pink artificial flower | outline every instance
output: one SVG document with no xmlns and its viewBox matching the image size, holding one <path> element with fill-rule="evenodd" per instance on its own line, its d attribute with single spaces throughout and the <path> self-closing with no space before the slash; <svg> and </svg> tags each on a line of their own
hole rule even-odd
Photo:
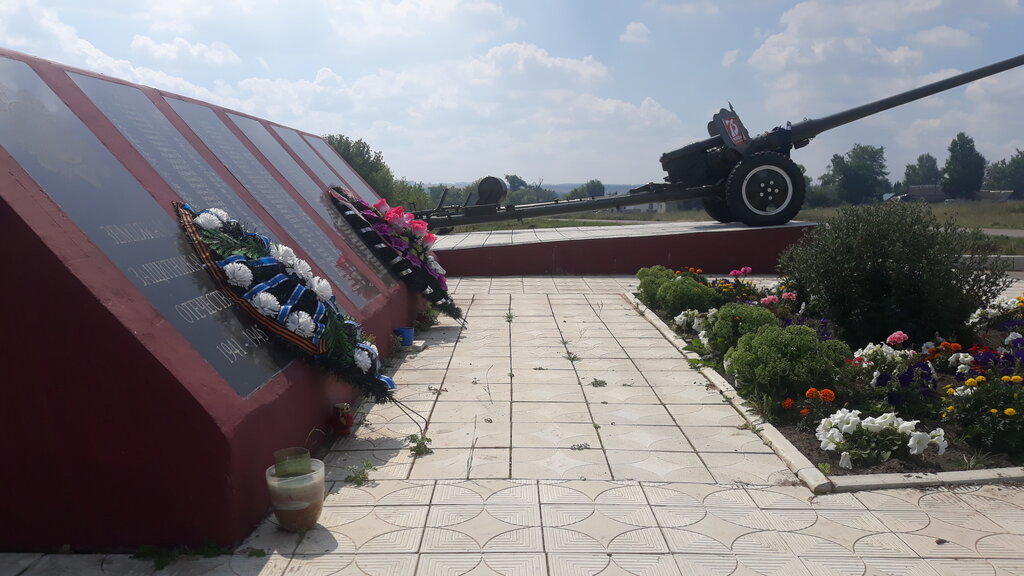
<svg viewBox="0 0 1024 576">
<path fill-rule="evenodd" d="M 739 270 L 735 269 L 729 272 L 729 276 L 734 277 L 738 277 L 743 275 L 743 273 Z"/>
<path fill-rule="evenodd" d="M 793 292 L 785 292 L 781 295 L 783 300 L 791 301 L 795 301 L 797 297 L 797 295 Z"/>
<path fill-rule="evenodd" d="M 437 241 L 437 237 L 434 233 L 427 232 L 423 237 L 422 243 L 425 247 L 429 248 Z"/>
<path fill-rule="evenodd" d="M 415 218 L 415 217 L 413 213 L 405 213 L 403 216 L 404 224 L 403 228 L 409 228 L 411 224 L 411 223 Z"/>
<path fill-rule="evenodd" d="M 426 222 L 421 220 L 412 220 L 409 225 L 409 227 L 414 235 L 422 237 L 427 233 L 427 228 L 428 226 Z"/>
<path fill-rule="evenodd" d="M 770 295 L 760 299 L 760 303 L 765 306 L 776 304 L 779 302 L 779 298 L 774 295 Z"/>
<path fill-rule="evenodd" d="M 748 275 L 752 273 L 752 268 L 748 266 L 745 266 L 740 269 L 741 274 L 746 275 Z"/>
<path fill-rule="evenodd" d="M 892 346 L 903 343 L 909 339 L 908 335 L 901 331 L 896 331 L 886 338 L 886 343 Z"/>
<path fill-rule="evenodd" d="M 384 215 L 384 220 L 391 224 L 393 228 L 400 229 L 405 227 L 405 218 L 404 208 L 400 206 L 397 206 L 386 211 Z"/>
<path fill-rule="evenodd" d="M 373 203 L 373 208 L 377 210 L 379 213 L 383 214 L 387 212 L 391 209 L 386 199 L 383 198 L 374 204 Z"/>
</svg>

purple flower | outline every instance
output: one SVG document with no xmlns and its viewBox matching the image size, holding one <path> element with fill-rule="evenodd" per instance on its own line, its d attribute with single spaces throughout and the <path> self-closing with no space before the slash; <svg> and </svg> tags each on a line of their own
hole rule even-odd
<svg viewBox="0 0 1024 576">
<path fill-rule="evenodd" d="M 380 235 L 385 238 L 390 236 L 391 231 L 389 225 L 385 223 L 378 223 L 372 225 L 372 229 Z"/>
<path fill-rule="evenodd" d="M 410 245 L 405 240 L 398 236 L 391 236 L 390 240 L 392 247 L 404 255 L 408 250 Z"/>
<path fill-rule="evenodd" d="M 898 406 L 903 404 L 904 400 L 902 393 L 895 391 L 889 391 L 887 395 L 887 403 L 892 406 Z"/>
<path fill-rule="evenodd" d="M 422 261 L 418 257 L 411 253 L 406 255 L 407 260 L 416 268 L 422 268 Z"/>
</svg>

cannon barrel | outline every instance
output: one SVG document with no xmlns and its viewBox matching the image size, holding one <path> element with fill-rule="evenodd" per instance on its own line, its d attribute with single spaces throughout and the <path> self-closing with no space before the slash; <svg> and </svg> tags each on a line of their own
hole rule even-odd
<svg viewBox="0 0 1024 576">
<path fill-rule="evenodd" d="M 958 86 L 1017 67 L 1024 64 L 1024 54 L 941 80 L 898 94 L 821 118 L 805 120 L 792 125 L 792 138 L 794 142 L 811 139 L 823 132 L 904 104 L 951 89 Z"/>
</svg>

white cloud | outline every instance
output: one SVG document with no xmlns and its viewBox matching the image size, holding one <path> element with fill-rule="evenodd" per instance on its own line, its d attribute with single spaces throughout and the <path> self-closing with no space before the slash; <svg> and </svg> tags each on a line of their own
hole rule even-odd
<svg viewBox="0 0 1024 576">
<path fill-rule="evenodd" d="M 632 22 L 626 26 L 625 30 L 619 37 L 619 41 L 627 43 L 647 43 L 649 36 L 649 30 L 645 24 L 637 22 Z"/>
<path fill-rule="evenodd" d="M 738 57 L 739 51 L 738 49 L 734 49 L 726 52 L 723 54 L 721 62 L 722 67 L 730 67 L 734 64 Z"/>
<path fill-rule="evenodd" d="M 692 0 L 684 1 L 652 0 L 651 3 L 666 11 L 678 13 L 686 15 L 714 15 L 719 13 L 720 9 L 720 2 L 713 0 Z"/>
<path fill-rule="evenodd" d="M 338 36 L 338 42 L 356 45 L 400 39 L 429 38 L 444 37 L 446 30 L 476 42 L 485 41 L 514 30 L 521 24 L 518 19 L 506 15 L 501 5 L 485 0 L 400 0 L 396 2 L 376 0 L 348 0 L 341 2 L 322 0 L 322 6 L 332 27 Z"/>
<path fill-rule="evenodd" d="M 176 0 L 172 1 L 162 0 L 147 0 L 138 7 L 136 14 L 141 19 L 148 22 L 151 30 L 182 34 L 192 31 L 197 24 L 217 19 L 220 14 L 231 14 L 234 19 L 270 9 L 279 5 L 279 0 Z"/>
<path fill-rule="evenodd" d="M 977 42 L 967 31 L 943 25 L 918 32 L 915 36 L 916 42 L 923 45 L 944 47 L 951 48 L 965 48 L 973 45 Z"/>
<path fill-rule="evenodd" d="M 168 43 L 159 43 L 147 36 L 135 35 L 131 42 L 131 49 L 140 51 L 153 58 L 163 60 L 191 59 L 209 65 L 218 66 L 239 64 L 242 60 L 229 46 L 221 42 L 214 42 L 208 45 L 203 43 L 191 43 L 184 39 L 179 37 Z"/>
</svg>

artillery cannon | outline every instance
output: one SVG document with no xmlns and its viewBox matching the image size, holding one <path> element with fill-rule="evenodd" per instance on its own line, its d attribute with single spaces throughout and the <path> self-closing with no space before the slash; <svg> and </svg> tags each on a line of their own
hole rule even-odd
<svg viewBox="0 0 1024 576">
<path fill-rule="evenodd" d="M 631 190 L 623 195 L 574 200 L 560 200 L 533 204 L 499 206 L 507 191 L 503 181 L 489 176 L 480 181 L 474 205 L 444 206 L 444 195 L 434 209 L 418 212 L 417 217 L 427 221 L 431 227 L 443 230 L 459 225 L 554 215 L 633 205 L 701 198 L 705 211 L 713 218 L 721 222 L 739 221 L 750 226 L 764 226 L 784 224 L 794 218 L 801 208 L 806 193 L 804 178 L 798 166 L 790 158 L 791 151 L 805 146 L 815 137 L 823 132 L 881 112 L 1024 64 L 1024 54 L 860 106 L 817 119 L 807 119 L 751 137 L 733 109 L 721 109 L 708 124 L 709 138 L 663 154 L 659 160 L 666 173 L 665 183 L 650 183 Z"/>
</svg>

